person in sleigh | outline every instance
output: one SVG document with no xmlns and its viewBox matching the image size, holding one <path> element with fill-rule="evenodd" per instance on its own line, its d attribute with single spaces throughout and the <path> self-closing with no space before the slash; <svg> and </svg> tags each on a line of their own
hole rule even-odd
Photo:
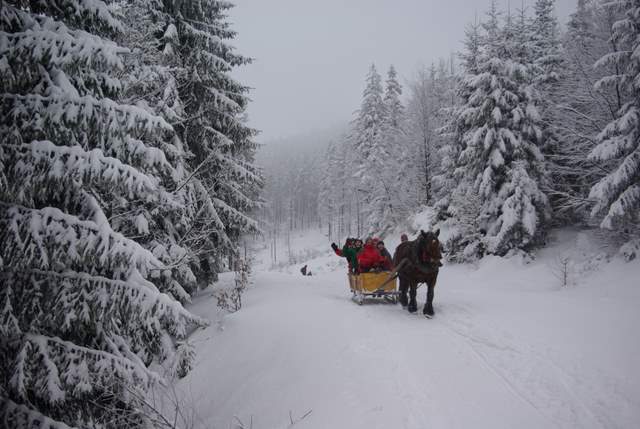
<svg viewBox="0 0 640 429">
<path fill-rule="evenodd" d="M 358 268 L 359 266 L 359 272 L 379 271 L 384 270 L 387 263 L 386 259 L 381 254 L 377 247 L 377 243 L 374 239 L 368 238 L 366 241 L 362 250 L 357 256 Z"/>
<path fill-rule="evenodd" d="M 357 256 L 361 249 L 361 246 L 359 246 L 360 240 L 353 238 L 347 238 L 344 245 L 341 250 L 335 243 L 330 244 L 337 256 L 343 257 L 347 259 L 348 265 L 349 273 L 358 273 L 358 261 Z"/>
</svg>

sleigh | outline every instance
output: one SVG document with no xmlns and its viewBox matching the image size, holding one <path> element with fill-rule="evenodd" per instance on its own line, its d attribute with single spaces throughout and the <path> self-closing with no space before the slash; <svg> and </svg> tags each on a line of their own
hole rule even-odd
<svg viewBox="0 0 640 429">
<path fill-rule="evenodd" d="M 361 306 L 364 302 L 365 298 L 381 298 L 393 303 L 397 302 L 398 293 L 396 276 L 394 272 L 382 271 L 384 272 L 369 272 L 357 274 L 349 274 L 348 276 L 350 289 L 353 295 L 352 299 Z"/>
</svg>

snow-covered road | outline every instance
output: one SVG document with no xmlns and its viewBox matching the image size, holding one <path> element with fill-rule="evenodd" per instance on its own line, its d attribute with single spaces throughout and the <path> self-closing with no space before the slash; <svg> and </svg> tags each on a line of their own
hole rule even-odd
<svg viewBox="0 0 640 429">
<path fill-rule="evenodd" d="M 443 268 L 436 295 L 436 318 L 431 320 L 404 312 L 400 306 L 373 301 L 360 306 L 350 301 L 343 270 L 320 273 L 311 277 L 278 272 L 256 272 L 254 286 L 247 292 L 243 309 L 194 336 L 198 356 L 195 370 L 178 384 L 193 404 L 201 420 L 208 428 L 230 428 L 240 421 L 253 429 L 294 427 L 309 428 L 631 428 L 640 425 L 640 378 L 637 367 L 640 358 L 638 291 L 625 284 L 629 274 L 617 278 L 605 277 L 609 285 L 569 290 L 542 285 L 549 275 L 544 264 L 521 265 L 495 258 L 477 269 L 460 266 Z M 200 299 L 192 310 L 206 317 L 215 318 L 214 299 Z M 596 275 L 589 280 L 594 284 L 603 281 Z M 423 301 L 425 290 L 419 290 L 419 301 Z M 501 276 L 494 275 L 499 264 Z"/>
</svg>

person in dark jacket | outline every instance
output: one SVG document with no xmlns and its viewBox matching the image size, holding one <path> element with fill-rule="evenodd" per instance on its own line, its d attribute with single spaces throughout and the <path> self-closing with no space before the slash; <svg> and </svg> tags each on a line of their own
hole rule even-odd
<svg viewBox="0 0 640 429">
<path fill-rule="evenodd" d="M 376 246 L 378 251 L 384 260 L 383 264 L 382 265 L 382 269 L 386 271 L 392 271 L 393 269 L 393 261 L 391 255 L 386 248 L 384 242 L 381 240 L 377 242 Z"/>
<path fill-rule="evenodd" d="M 362 250 L 363 246 L 363 241 L 360 239 L 354 239 L 354 248 L 356 249 L 356 253 L 358 253 Z"/>
</svg>

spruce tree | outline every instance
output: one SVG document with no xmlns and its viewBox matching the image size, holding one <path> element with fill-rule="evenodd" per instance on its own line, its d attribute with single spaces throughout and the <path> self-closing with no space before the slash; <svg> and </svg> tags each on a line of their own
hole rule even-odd
<svg viewBox="0 0 640 429">
<path fill-rule="evenodd" d="M 366 84 L 363 95 L 361 106 L 353 123 L 352 136 L 354 148 L 360 161 L 357 167 L 356 175 L 365 183 L 368 182 L 371 171 L 369 162 L 373 151 L 378 145 L 383 133 L 383 129 L 385 122 L 385 106 L 383 100 L 383 90 L 380 76 L 377 71 L 375 65 L 372 64 L 366 79 Z"/>
<path fill-rule="evenodd" d="M 381 223 L 387 208 L 385 203 L 388 199 L 388 192 L 385 186 L 387 184 L 377 178 L 388 157 L 387 147 L 384 143 L 384 128 L 386 120 L 386 111 L 383 99 L 383 89 L 381 79 L 373 63 L 368 73 L 361 107 L 352 125 L 351 138 L 355 159 L 356 157 L 354 176 L 356 180 L 355 189 L 362 207 L 357 216 L 362 217 L 365 228 L 363 232 L 368 234 L 379 233 L 382 227 Z"/>
<path fill-rule="evenodd" d="M 234 5 L 226 1 L 200 0 L 189 2 L 170 0 L 159 3 L 150 1 L 150 8 L 160 30 L 157 35 L 159 50 L 163 53 L 166 64 L 171 66 L 182 111 L 181 117 L 172 122 L 179 138 L 191 155 L 188 166 L 190 171 L 189 182 L 194 188 L 199 205 L 194 221 L 194 236 L 185 238 L 183 242 L 198 242 L 200 263 L 196 274 L 205 282 L 212 279 L 220 268 L 223 257 L 236 254 L 239 239 L 243 233 L 257 232 L 257 224 L 250 213 L 260 205 L 258 193 L 263 181 L 254 163 L 256 144 L 253 139 L 257 132 L 246 124 L 245 112 L 248 101 L 248 88 L 234 79 L 230 74 L 234 68 L 250 63 L 250 59 L 236 53 L 230 42 L 236 34 L 230 29 L 226 13 Z"/>
<path fill-rule="evenodd" d="M 478 63 L 478 75 L 466 82 L 468 95 L 456 119 L 463 149 L 458 160 L 457 168 L 461 176 L 469 178 L 460 182 L 455 191 L 461 201 L 467 196 L 478 196 L 483 200 L 478 212 L 478 225 L 482 236 L 481 243 L 469 243 L 480 254 L 485 252 L 502 255 L 513 249 L 530 249 L 543 235 L 543 225 L 549 215 L 547 198 L 539 188 L 545 177 L 543 159 L 538 146 L 542 135 L 540 128 L 540 118 L 537 111 L 535 90 L 529 85 L 530 79 L 528 67 L 522 61 L 523 53 L 515 49 L 513 22 L 508 20 L 504 27 L 500 28 L 499 13 L 494 2 L 483 25 L 482 54 Z"/>
<path fill-rule="evenodd" d="M 534 65 L 537 69 L 535 72 L 535 80 L 539 83 L 550 85 L 559 80 L 562 66 L 561 47 L 559 37 L 559 30 L 557 20 L 554 15 L 555 7 L 555 0 L 536 0 L 534 7 L 534 16 L 531 26 L 531 41 L 530 43 Z"/>
<path fill-rule="evenodd" d="M 464 171 L 457 169 L 459 156 L 463 148 L 463 137 L 469 125 L 460 119 L 464 109 L 464 104 L 450 106 L 444 112 L 446 119 L 439 131 L 447 141 L 439 150 L 441 169 L 434 179 L 438 189 L 435 205 L 438 219 L 443 220 L 458 215 L 454 212 L 457 208 L 457 204 L 451 204 L 454 192 L 458 186 L 465 178 Z M 465 28 L 465 37 L 463 41 L 464 50 L 459 54 L 463 74 L 457 79 L 452 77 L 454 92 L 456 99 L 464 103 L 470 98 L 474 91 L 473 84 L 479 73 L 479 65 L 482 46 L 481 25 L 476 18 L 473 24 L 468 24 Z"/>
<path fill-rule="evenodd" d="M 611 9 L 602 9 L 592 0 L 580 0 L 574 13 L 570 16 L 566 31 L 562 38 L 562 72 L 557 82 L 553 83 L 554 92 L 547 115 L 554 144 L 545 153 L 551 178 L 550 185 L 550 197 L 556 223 L 564 224 L 587 223 L 589 219 L 590 203 L 588 197 L 591 187 L 602 178 L 610 165 L 589 161 L 588 156 L 595 146 L 597 134 L 605 127 L 622 104 L 621 95 L 614 86 L 595 89 L 593 85 L 605 75 L 616 73 L 615 67 L 609 66 L 596 68 L 592 65 L 613 47 L 610 41 L 610 28 L 616 13 Z"/>
<path fill-rule="evenodd" d="M 200 232 L 193 222 L 198 209 L 197 194 L 189 178 L 190 174 L 188 163 L 189 153 L 179 137 L 174 131 L 170 137 L 161 142 L 161 146 L 173 168 L 170 176 L 161 177 L 162 185 L 171 190 L 172 199 L 179 203 L 164 206 L 162 211 L 152 207 L 147 207 L 139 201 L 136 208 L 115 216 L 112 225 L 117 230 L 131 236 L 170 268 L 162 273 L 160 287 L 161 291 L 168 293 L 186 303 L 198 286 L 193 268 L 197 260 L 198 245 L 188 240 L 190 235 Z M 147 111 L 159 116 L 171 124 L 177 122 L 183 114 L 183 107 L 179 96 L 173 67 L 165 63 L 165 56 L 158 48 L 157 36 L 159 29 L 157 18 L 158 12 L 153 8 L 158 6 L 153 0 L 142 0 L 134 2 L 121 2 L 121 20 L 125 29 L 118 36 L 118 41 L 132 52 L 124 58 L 125 71 L 122 81 L 122 97 L 127 102 L 137 104 Z"/>
<path fill-rule="evenodd" d="M 381 206 L 382 219 L 380 219 L 381 231 L 385 230 L 395 224 L 407 215 L 410 203 L 406 198 L 407 194 L 406 189 L 407 181 L 403 179 L 407 169 L 412 161 L 409 157 L 405 146 L 406 140 L 405 128 L 406 124 L 405 109 L 401 101 L 402 87 L 398 81 L 396 69 L 391 65 L 388 71 L 383 100 L 385 113 L 382 138 L 376 152 L 381 154 L 382 158 L 376 174 L 379 184 L 377 192 L 383 197 L 377 201 Z"/>
<path fill-rule="evenodd" d="M 103 1 L 52 0 L 47 2 L 3 2 L 0 22 L 0 258 L 0 421 L 3 427 L 136 427 L 150 424 L 144 400 L 146 391 L 162 379 L 149 368 L 153 362 L 171 366 L 179 375 L 189 369 L 192 353 L 188 346 L 173 342 L 186 336 L 189 324 L 201 325 L 205 322 L 186 312 L 178 302 L 158 289 L 172 274 L 169 267 L 129 235 L 148 231 L 148 214 L 183 213 L 184 207 L 165 186 L 176 183 L 176 159 L 164 142 L 171 141 L 175 130 L 164 119 L 149 112 L 143 105 L 123 104 L 126 49 L 113 42 L 126 29 Z"/>
<path fill-rule="evenodd" d="M 392 134 L 398 134 L 402 132 L 402 130 L 404 119 L 404 107 L 400 99 L 402 94 L 402 87 L 398 81 L 397 77 L 397 73 L 393 65 L 391 65 L 388 71 L 384 96 L 383 100 L 386 112 L 385 119 L 385 126 Z"/>
<path fill-rule="evenodd" d="M 591 188 L 590 197 L 596 201 L 592 214 L 602 216 L 600 226 L 607 229 L 619 229 L 626 228 L 630 234 L 635 235 L 639 232 L 640 182 L 640 59 L 638 55 L 640 51 L 640 0 L 621 0 L 608 5 L 624 11 L 624 17 L 613 25 L 612 42 L 619 47 L 619 51 L 606 54 L 597 62 L 599 66 L 614 65 L 617 71 L 615 75 L 607 76 L 598 82 L 598 86 L 603 87 L 617 85 L 618 90 L 627 96 L 627 100 L 616 113 L 616 118 L 609 123 L 598 136 L 598 144 L 589 155 L 590 159 L 596 162 L 614 162 L 615 164 L 609 173 Z M 638 253 L 638 244 L 633 255 Z"/>
</svg>

